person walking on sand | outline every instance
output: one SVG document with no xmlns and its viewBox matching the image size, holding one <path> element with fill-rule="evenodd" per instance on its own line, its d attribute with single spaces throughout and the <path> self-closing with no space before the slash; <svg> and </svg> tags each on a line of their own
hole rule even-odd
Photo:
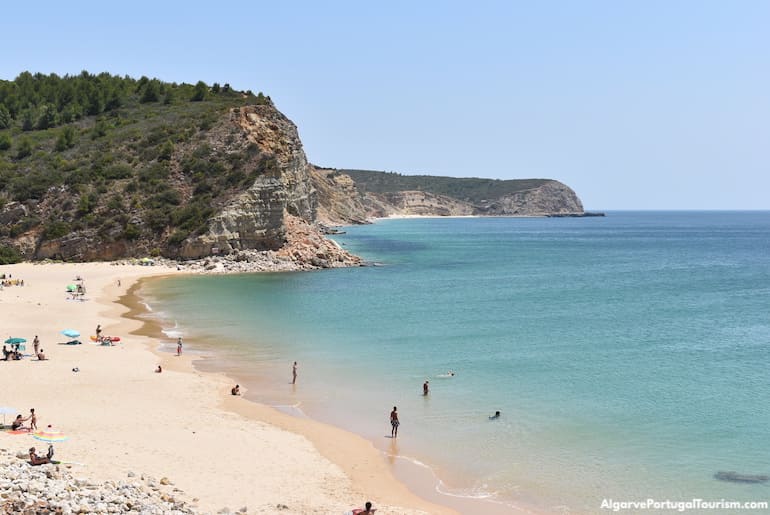
<svg viewBox="0 0 770 515">
<path fill-rule="evenodd" d="M 398 428 L 400 424 L 398 417 L 397 411 L 397 407 L 395 405 L 390 415 L 390 422 L 392 427 L 391 436 L 393 438 L 397 438 Z"/>
<path fill-rule="evenodd" d="M 177 356 L 181 356 L 182 352 L 182 348 L 183 346 L 181 337 L 179 337 L 177 343 Z"/>
<path fill-rule="evenodd" d="M 426 380 L 423 385 L 423 395 L 426 396 L 428 395 L 429 391 L 429 382 L 430 381 Z"/>
<path fill-rule="evenodd" d="M 296 361 L 294 361 L 292 369 L 292 376 L 293 374 L 292 384 L 294 384 L 296 383 L 297 375 L 297 369 L 298 365 Z"/>
<path fill-rule="evenodd" d="M 39 340 L 38 335 L 35 335 L 33 342 L 34 352 L 36 356 L 39 350 L 40 341 Z"/>
<path fill-rule="evenodd" d="M 98 324 L 95 331 L 96 333 L 96 338 L 97 342 L 100 342 L 101 340 L 101 335 L 102 331 L 101 326 L 102 325 Z"/>
</svg>

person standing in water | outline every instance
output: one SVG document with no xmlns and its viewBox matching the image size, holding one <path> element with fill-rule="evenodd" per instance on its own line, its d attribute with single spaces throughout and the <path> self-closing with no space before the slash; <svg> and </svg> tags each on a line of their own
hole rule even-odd
<svg viewBox="0 0 770 515">
<path fill-rule="evenodd" d="M 179 337 L 177 343 L 177 356 L 181 356 L 182 352 L 182 348 L 183 346 L 181 337 Z"/>
<path fill-rule="evenodd" d="M 393 438 L 397 437 L 398 429 L 400 423 L 398 417 L 397 411 L 397 407 L 395 405 L 390 415 L 390 422 L 392 427 L 391 436 Z"/>
<path fill-rule="evenodd" d="M 293 374 L 292 384 L 294 384 L 296 383 L 297 375 L 297 369 L 298 365 L 296 361 L 294 361 L 292 368 L 292 376 Z"/>
<path fill-rule="evenodd" d="M 426 396 L 428 395 L 429 391 L 429 382 L 430 381 L 426 380 L 423 385 L 423 395 Z"/>
</svg>

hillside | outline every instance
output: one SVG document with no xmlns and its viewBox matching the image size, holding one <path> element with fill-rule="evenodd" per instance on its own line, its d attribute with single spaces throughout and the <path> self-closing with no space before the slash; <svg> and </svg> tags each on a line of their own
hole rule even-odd
<svg viewBox="0 0 770 515">
<path fill-rule="evenodd" d="M 573 190 L 560 182 L 548 179 L 501 180 L 477 178 L 460 178 L 420 175 L 403 175 L 399 173 L 358 170 L 317 169 L 316 189 L 328 191 L 319 200 L 319 212 L 335 223 L 350 223 L 374 217 L 384 217 L 396 215 L 435 216 L 586 216 L 582 204 Z M 345 192 L 338 200 L 336 192 Z M 325 189 L 321 184 L 326 183 Z"/>
<path fill-rule="evenodd" d="M 550 180 L 501 181 L 417 176 L 316 168 L 308 163 L 295 127 L 262 93 L 236 91 L 226 84 L 174 84 L 144 77 L 137 79 L 84 72 L 74 77 L 24 73 L 12 81 L 0 81 L 0 264 L 21 259 L 104 260 L 152 255 L 178 259 L 204 258 L 214 254 L 236 256 L 244 251 L 269 253 L 270 259 L 288 261 L 300 268 L 355 265 L 361 261 L 320 237 L 319 223 L 365 223 L 369 218 L 394 214 L 533 214 L 582 213 L 582 206 L 570 188 Z"/>
</svg>

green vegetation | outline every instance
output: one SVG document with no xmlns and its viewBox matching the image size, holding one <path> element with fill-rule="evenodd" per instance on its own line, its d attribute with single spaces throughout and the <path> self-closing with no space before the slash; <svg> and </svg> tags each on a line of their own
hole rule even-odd
<svg viewBox="0 0 770 515">
<path fill-rule="evenodd" d="M 422 191 L 454 198 L 475 204 L 494 200 L 504 196 L 536 188 L 549 181 L 544 179 L 502 180 L 475 178 L 461 178 L 419 175 L 403 175 L 398 173 L 361 170 L 339 170 L 339 172 L 349 175 L 355 182 L 360 192 L 387 193 L 411 190 Z"/>
<path fill-rule="evenodd" d="M 18 263 L 23 259 L 20 253 L 15 249 L 11 247 L 4 246 L 0 246 L 0 265 Z"/>
<path fill-rule="evenodd" d="M 159 254 L 173 255 L 186 237 L 206 231 L 208 220 L 229 197 L 249 187 L 258 175 L 273 172 L 274 160 L 243 139 L 239 127 L 229 122 L 229 111 L 245 105 L 272 105 L 269 96 L 233 90 L 229 84 L 208 86 L 202 81 L 192 84 L 165 83 L 157 79 L 121 77 L 103 73 L 95 75 L 85 71 L 75 76 L 23 72 L 12 81 L 0 81 L 0 209 L 16 202 L 27 207 L 0 223 L 0 261 L 15 259 L 12 239 L 30 232 L 42 241 L 84 235 L 98 244 L 121 240 L 136 242 Z"/>
</svg>

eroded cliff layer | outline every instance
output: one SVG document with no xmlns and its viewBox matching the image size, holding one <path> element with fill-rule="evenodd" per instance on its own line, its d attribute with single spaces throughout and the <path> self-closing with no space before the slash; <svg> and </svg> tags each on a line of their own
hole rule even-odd
<svg viewBox="0 0 770 515">
<path fill-rule="evenodd" d="M 581 216 L 585 214 L 581 201 L 572 189 L 558 181 L 545 179 L 514 181 L 496 181 L 485 179 L 465 179 L 441 177 L 432 182 L 430 177 L 421 176 L 420 189 L 409 189 L 416 185 L 412 177 L 389 173 L 370 171 L 351 171 L 315 168 L 310 174 L 317 189 L 325 193 L 319 197 L 319 217 L 324 223 L 337 224 L 359 223 L 366 219 L 393 216 Z M 441 194 L 449 190 L 458 196 Z"/>
</svg>

